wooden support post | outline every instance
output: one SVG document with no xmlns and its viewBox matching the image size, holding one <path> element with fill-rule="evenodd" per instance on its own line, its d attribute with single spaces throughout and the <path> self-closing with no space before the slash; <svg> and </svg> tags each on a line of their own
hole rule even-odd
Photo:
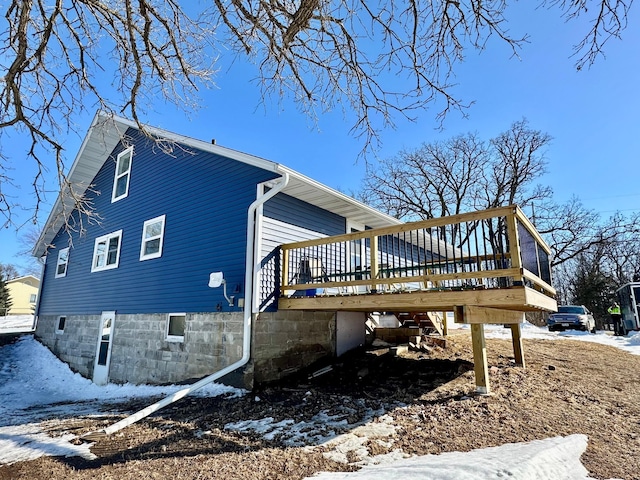
<svg viewBox="0 0 640 480">
<path fill-rule="evenodd" d="M 372 283 L 371 288 L 372 293 L 377 291 L 377 285 L 376 280 L 379 275 L 378 250 L 378 237 L 374 235 L 370 237 L 370 274 Z"/>
<path fill-rule="evenodd" d="M 525 367 L 525 363 L 523 350 L 523 346 L 521 332 L 521 324 L 519 323 L 517 324 L 510 324 L 514 354 L 515 364 L 519 366 Z"/>
<path fill-rule="evenodd" d="M 471 324 L 471 329 L 474 363 L 474 367 L 476 383 L 476 393 L 485 395 L 490 393 L 488 369 L 485 338 L 484 333 L 484 324 Z"/>
<path fill-rule="evenodd" d="M 449 312 L 444 311 L 440 313 L 442 314 L 442 320 L 443 330 L 442 335 L 446 337 L 448 334 L 448 328 L 447 313 Z"/>
<path fill-rule="evenodd" d="M 290 250 L 282 248 L 282 274 L 281 283 L 282 287 L 281 289 L 281 293 L 284 294 L 285 287 L 289 284 L 289 256 Z"/>
</svg>

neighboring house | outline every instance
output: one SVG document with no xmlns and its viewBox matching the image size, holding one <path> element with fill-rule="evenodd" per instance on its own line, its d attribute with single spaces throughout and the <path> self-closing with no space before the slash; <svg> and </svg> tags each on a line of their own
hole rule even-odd
<svg viewBox="0 0 640 480">
<path fill-rule="evenodd" d="M 7 315 L 33 315 L 35 311 L 40 281 L 37 277 L 30 275 L 25 276 L 6 281 L 10 297 L 12 303 Z"/>
<path fill-rule="evenodd" d="M 280 244 L 397 224 L 401 222 L 280 164 L 206 142 L 155 129 L 150 130 L 162 143 L 146 138 L 130 120 L 96 115 L 68 175 L 76 194 L 86 194 L 98 214 L 92 221 L 70 209 L 68 197 L 59 196 L 33 253 L 46 259 L 38 307 L 36 336 L 73 369 L 96 382 L 164 383 L 185 381 L 217 371 L 239 360 L 243 354 L 244 326 L 251 322 L 251 361 L 244 370 L 245 385 L 273 380 L 326 356 L 339 354 L 365 341 L 365 312 L 341 312 L 277 311 L 273 299 L 277 281 L 260 274 L 261 267 L 276 253 Z M 65 220 L 72 228 L 64 229 Z"/>
</svg>

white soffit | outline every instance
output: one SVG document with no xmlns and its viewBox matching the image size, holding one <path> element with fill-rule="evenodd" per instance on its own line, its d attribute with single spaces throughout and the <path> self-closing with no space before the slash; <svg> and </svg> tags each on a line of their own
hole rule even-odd
<svg viewBox="0 0 640 480">
<path fill-rule="evenodd" d="M 399 220 L 362 203 L 347 195 L 332 189 L 301 174 L 284 166 L 280 165 L 279 171 L 288 173 L 290 177 L 289 185 L 282 192 L 286 194 L 319 207 L 348 219 L 365 225 L 372 228 L 384 227 L 404 223 Z"/>
</svg>

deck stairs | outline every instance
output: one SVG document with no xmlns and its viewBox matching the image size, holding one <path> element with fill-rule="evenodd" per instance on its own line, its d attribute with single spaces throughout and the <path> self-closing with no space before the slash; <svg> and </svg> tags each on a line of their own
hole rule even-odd
<svg viewBox="0 0 640 480">
<path fill-rule="evenodd" d="M 439 312 L 396 312 L 395 315 L 402 326 L 417 326 L 426 333 L 437 333 L 443 336 L 444 328 L 443 314 Z"/>
</svg>

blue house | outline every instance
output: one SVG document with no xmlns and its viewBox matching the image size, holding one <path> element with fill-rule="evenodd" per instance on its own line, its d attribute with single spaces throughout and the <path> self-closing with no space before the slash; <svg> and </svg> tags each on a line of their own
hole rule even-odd
<svg viewBox="0 0 640 480">
<path fill-rule="evenodd" d="M 69 172 L 70 190 L 60 193 L 33 252 L 44 260 L 40 298 L 37 307 L 37 338 L 73 369 L 100 384 L 105 382 L 170 383 L 186 381 L 240 365 L 247 385 L 276 379 L 325 356 L 339 354 L 364 342 L 365 312 L 277 311 L 277 278 L 264 271 L 281 244 L 400 224 L 399 221 L 280 164 L 210 143 L 151 128 L 152 139 L 142 134 L 132 121 L 97 113 Z M 72 208 L 71 196 L 87 198 L 96 215 L 91 217 Z"/>
</svg>

